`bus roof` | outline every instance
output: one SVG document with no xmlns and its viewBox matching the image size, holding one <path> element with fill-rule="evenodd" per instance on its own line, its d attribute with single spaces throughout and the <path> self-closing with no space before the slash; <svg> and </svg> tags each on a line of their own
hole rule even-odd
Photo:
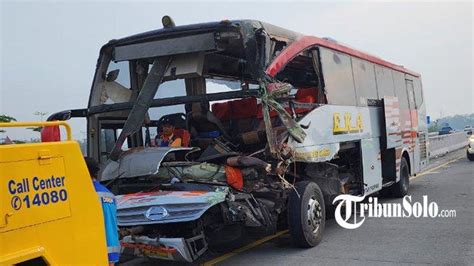
<svg viewBox="0 0 474 266">
<path fill-rule="evenodd" d="M 194 24 L 178 26 L 171 28 L 164 28 L 146 32 L 114 40 L 104 46 L 114 45 L 114 46 L 140 42 L 146 42 L 157 38 L 161 38 L 172 35 L 178 35 L 210 31 L 217 29 L 215 28 L 231 27 L 263 28 L 271 36 L 278 39 L 284 39 L 290 44 L 270 65 L 267 69 L 267 73 L 272 76 L 277 74 L 275 67 L 287 63 L 278 60 L 290 60 L 295 57 L 298 53 L 307 48 L 316 45 L 328 48 L 380 65 L 420 78 L 420 74 L 377 57 L 331 40 L 320 38 L 313 36 L 305 36 L 300 33 L 282 28 L 274 25 L 256 20 L 225 20 L 218 22 L 214 22 Z"/>
<path fill-rule="evenodd" d="M 402 66 L 391 63 L 380 58 L 344 45 L 338 43 L 333 41 L 312 36 L 303 36 L 294 42 L 281 52 L 281 53 L 269 66 L 266 71 L 272 77 L 276 75 L 282 68 L 288 62 L 295 57 L 302 51 L 312 46 L 320 46 L 332 49 L 373 63 L 390 68 L 394 70 L 408 74 L 416 77 L 420 77 L 419 73 L 407 69 Z"/>
<path fill-rule="evenodd" d="M 289 30 L 270 24 L 256 20 L 251 20 L 246 19 L 242 20 L 223 20 L 218 22 L 196 23 L 198 24 L 180 25 L 169 28 L 162 28 L 128 36 L 121 38 L 112 40 L 104 46 L 115 45 L 122 45 L 140 42 L 145 42 L 157 39 L 165 38 L 169 36 L 183 35 L 190 34 L 194 34 L 211 31 L 221 28 L 255 28 L 253 29 L 263 28 L 272 37 L 285 39 L 291 42 L 304 35 L 297 32 Z"/>
</svg>

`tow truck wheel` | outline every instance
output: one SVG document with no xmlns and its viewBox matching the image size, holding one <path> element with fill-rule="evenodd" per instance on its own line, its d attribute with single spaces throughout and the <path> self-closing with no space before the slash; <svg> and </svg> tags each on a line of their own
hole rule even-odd
<svg viewBox="0 0 474 266">
<path fill-rule="evenodd" d="M 316 183 L 307 181 L 297 182 L 295 186 L 297 193 L 293 190 L 289 198 L 288 215 L 288 219 L 289 229 L 294 245 L 306 248 L 313 247 L 320 243 L 325 226 L 326 215 L 325 210 L 325 205 L 323 195 L 319 187 Z"/>
</svg>

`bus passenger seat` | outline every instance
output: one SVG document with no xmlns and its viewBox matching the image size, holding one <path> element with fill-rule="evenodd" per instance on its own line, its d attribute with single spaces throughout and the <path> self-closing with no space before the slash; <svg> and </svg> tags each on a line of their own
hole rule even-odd
<svg viewBox="0 0 474 266">
<path fill-rule="evenodd" d="M 188 128 L 190 131 L 190 137 L 191 141 L 190 145 L 198 147 L 204 150 L 213 142 L 213 139 L 225 134 L 224 130 L 227 131 L 226 125 L 222 123 L 222 119 L 213 112 L 212 113 L 209 111 L 207 106 L 205 106 L 201 103 L 193 103 L 191 112 L 187 114 L 188 120 Z"/>
<path fill-rule="evenodd" d="M 315 88 L 302 88 L 298 89 L 295 96 L 295 100 L 298 102 L 307 103 L 316 103 L 317 101 L 316 97 L 317 93 L 317 89 Z"/>
<path fill-rule="evenodd" d="M 243 144 L 245 144 L 241 137 L 242 134 L 256 131 L 260 121 L 257 117 L 258 108 L 257 103 L 257 99 L 253 97 L 248 97 L 250 98 L 238 99 L 220 103 L 214 103 L 212 106 L 212 111 L 217 118 L 218 118 L 230 128 L 229 132 L 231 137 Z"/>
<path fill-rule="evenodd" d="M 180 128 L 176 128 L 173 133 L 175 137 L 180 138 L 181 138 L 182 142 L 182 146 L 185 147 L 189 147 L 190 141 L 190 134 L 188 130 Z"/>
<path fill-rule="evenodd" d="M 300 103 L 317 103 L 317 88 L 311 87 L 309 88 L 299 88 L 295 96 L 295 102 Z M 295 110 L 296 114 L 302 114 L 310 112 L 313 108 L 296 108 Z"/>
</svg>

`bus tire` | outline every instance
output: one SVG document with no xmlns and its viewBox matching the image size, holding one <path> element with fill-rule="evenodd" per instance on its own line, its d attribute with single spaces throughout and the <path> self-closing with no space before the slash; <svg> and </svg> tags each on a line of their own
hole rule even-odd
<svg viewBox="0 0 474 266">
<path fill-rule="evenodd" d="M 304 181 L 296 183 L 295 188 L 298 194 L 293 190 L 290 195 L 288 206 L 288 221 L 289 229 L 293 244 L 296 246 L 306 248 L 314 247 L 321 242 L 325 226 L 326 215 L 325 210 L 325 205 L 323 195 L 319 187 L 316 183 L 308 181 Z"/>
<path fill-rule="evenodd" d="M 394 197 L 401 198 L 408 194 L 409 182 L 409 177 L 410 177 L 408 164 L 405 158 L 403 157 L 401 158 L 400 173 L 400 181 L 392 186 L 391 189 L 391 193 Z"/>
</svg>

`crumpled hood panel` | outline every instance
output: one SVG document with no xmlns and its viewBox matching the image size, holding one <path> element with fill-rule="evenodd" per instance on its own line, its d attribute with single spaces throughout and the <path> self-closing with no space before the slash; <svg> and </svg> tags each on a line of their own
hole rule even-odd
<svg viewBox="0 0 474 266">
<path fill-rule="evenodd" d="M 121 209 L 140 206 L 151 206 L 155 205 L 178 204 L 196 204 L 200 203 L 209 204 L 213 204 L 221 202 L 225 199 L 226 192 L 221 191 L 217 192 L 199 191 L 157 191 L 153 192 L 143 192 L 132 194 L 125 195 L 121 195 L 116 197 L 117 201 L 117 207 L 119 210 Z"/>
<path fill-rule="evenodd" d="M 116 197 L 117 203 L 118 226 L 130 226 L 147 224 L 168 223 L 192 221 L 199 218 L 211 207 L 225 200 L 228 190 L 227 186 L 223 188 L 219 187 L 214 191 L 159 191 L 121 195 Z"/>
<path fill-rule="evenodd" d="M 134 148 L 124 152 L 122 154 L 118 161 L 113 161 L 111 160 L 107 161 L 106 166 L 101 175 L 101 181 L 111 180 L 115 178 L 126 178 L 149 175 L 156 174 L 158 171 L 162 161 L 170 153 L 181 151 L 189 151 L 193 148 L 185 147 L 148 147 L 146 148 Z"/>
</svg>

